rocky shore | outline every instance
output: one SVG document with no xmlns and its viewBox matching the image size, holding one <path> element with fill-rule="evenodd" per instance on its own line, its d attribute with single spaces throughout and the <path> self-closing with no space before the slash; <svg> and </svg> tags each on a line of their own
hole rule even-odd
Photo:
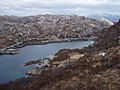
<svg viewBox="0 0 120 90">
<path fill-rule="evenodd" d="M 20 53 L 19 52 L 19 50 L 17 49 L 1 49 L 0 51 L 0 55 L 8 54 L 12 55 Z"/>
<path fill-rule="evenodd" d="M 85 40 L 89 41 L 87 40 L 93 40 L 97 38 L 95 37 L 93 38 L 83 38 L 85 39 L 77 38 L 70 38 L 64 39 L 54 40 L 50 40 L 42 41 L 38 39 L 33 39 L 26 41 L 20 42 L 16 44 L 12 45 L 2 49 L 0 49 L 0 55 L 8 54 L 15 55 L 13 54 L 18 54 L 19 53 L 19 49 L 17 48 L 21 48 L 29 45 L 40 45 L 52 43 L 56 43 L 67 42 L 80 41 L 84 41 L 82 40 L 87 41 Z"/>
<path fill-rule="evenodd" d="M 30 61 L 26 63 L 25 64 L 24 66 L 30 65 L 37 64 L 37 67 L 33 69 L 28 71 L 26 74 L 28 75 L 37 76 L 41 75 L 42 72 L 47 71 L 53 69 L 53 70 L 59 67 L 66 67 L 66 66 L 76 62 L 76 63 L 80 60 L 78 59 L 84 57 L 84 54 L 82 54 L 78 52 L 71 52 L 73 51 L 69 49 L 65 51 L 70 53 L 68 54 L 64 53 L 64 54 L 69 56 L 69 58 L 64 59 L 66 60 L 60 59 L 62 60 L 55 59 L 58 58 L 59 58 L 59 54 L 55 56 L 52 56 L 55 58 L 50 59 L 52 58 L 48 58 L 35 61 Z M 58 53 L 62 53 L 60 50 Z"/>
</svg>

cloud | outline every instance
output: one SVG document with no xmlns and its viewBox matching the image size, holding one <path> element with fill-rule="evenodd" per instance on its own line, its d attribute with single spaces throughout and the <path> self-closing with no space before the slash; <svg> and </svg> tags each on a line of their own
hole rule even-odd
<svg viewBox="0 0 120 90">
<path fill-rule="evenodd" d="M 0 0 L 0 15 L 28 15 L 45 14 L 49 13 L 52 14 L 50 13 L 57 14 L 72 14 L 83 15 L 94 14 L 101 13 L 116 14 L 120 14 L 120 9 L 119 11 L 120 6 L 120 2 L 119 0 L 113 1 L 115 0 Z"/>
</svg>

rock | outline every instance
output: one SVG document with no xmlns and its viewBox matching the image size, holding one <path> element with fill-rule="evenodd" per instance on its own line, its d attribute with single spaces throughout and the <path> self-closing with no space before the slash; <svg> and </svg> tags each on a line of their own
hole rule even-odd
<svg viewBox="0 0 120 90">
<path fill-rule="evenodd" d="M 105 56 L 106 53 L 104 52 L 100 53 L 97 55 L 104 56 Z"/>
<path fill-rule="evenodd" d="M 40 60 L 34 61 L 29 61 L 22 65 L 25 66 L 36 64 L 41 63 L 41 58 Z"/>
<path fill-rule="evenodd" d="M 69 56 L 70 54 L 70 58 L 69 59 L 73 60 L 77 60 L 82 57 L 84 57 L 84 54 L 74 53 L 70 53 Z"/>
<path fill-rule="evenodd" d="M 31 70 L 30 70 L 25 74 L 35 76 L 37 75 L 40 75 L 43 70 L 36 68 Z"/>
<path fill-rule="evenodd" d="M 4 49 L 0 51 L 0 54 L 18 54 L 19 52 L 19 50 L 17 49 Z"/>
<path fill-rule="evenodd" d="M 47 71 L 49 69 L 46 67 L 42 68 L 35 68 L 31 70 L 27 70 L 29 71 L 25 74 L 27 75 L 36 76 L 42 75 L 40 74 L 44 71 Z"/>
<path fill-rule="evenodd" d="M 115 68 L 120 69 L 120 64 L 118 64 L 113 67 Z"/>
<path fill-rule="evenodd" d="M 42 58 L 44 59 L 36 60 L 32 60 L 27 62 L 22 65 L 22 66 L 26 66 L 30 65 L 37 64 L 38 67 L 39 65 L 39 69 L 41 67 L 50 67 L 50 58 Z"/>
<path fill-rule="evenodd" d="M 94 68 L 99 67 L 102 65 L 101 62 L 98 62 L 92 65 Z"/>
</svg>

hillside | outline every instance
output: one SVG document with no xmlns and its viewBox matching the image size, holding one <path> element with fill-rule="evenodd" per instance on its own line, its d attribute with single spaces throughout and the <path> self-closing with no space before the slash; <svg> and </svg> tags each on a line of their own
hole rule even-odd
<svg viewBox="0 0 120 90">
<path fill-rule="evenodd" d="M 100 49 L 101 50 L 102 49 L 106 49 L 110 48 L 114 46 L 118 46 L 119 45 L 120 33 L 120 20 L 119 22 L 107 29 L 105 29 L 99 33 L 101 34 L 98 35 L 98 39 L 96 43 L 98 43 L 94 46 Z"/>
<path fill-rule="evenodd" d="M 14 81 L 4 85 L 1 85 L 0 88 L 2 90 L 7 90 L 11 89 L 18 90 L 119 90 L 120 88 L 120 47 L 118 41 L 119 41 L 118 37 L 120 36 L 120 22 L 118 22 L 118 23 L 114 25 L 107 29 L 104 29 L 100 34 L 99 32 L 99 36 L 95 45 L 90 47 L 86 49 L 75 49 L 71 50 L 69 49 L 61 50 L 57 53 L 56 54 L 51 63 L 52 66 L 46 70 L 42 70 L 44 71 L 41 73 L 39 73 L 40 69 L 37 68 L 36 71 L 36 75 L 32 77 L 28 78 L 25 79 L 25 78 Z M 92 51 L 91 53 L 91 49 L 93 49 Z M 85 52 L 88 51 L 90 52 Z"/>
<path fill-rule="evenodd" d="M 81 38 L 81 39 L 89 37 L 94 36 L 93 34 L 94 32 L 98 32 L 102 30 L 103 28 L 107 28 L 111 26 L 111 23 L 107 22 L 109 21 L 101 20 L 97 20 L 88 18 L 83 16 L 79 16 L 73 15 L 74 16 L 64 15 L 39 15 L 35 16 L 27 16 L 23 17 L 11 16 L 0 16 L 0 48 L 4 48 L 11 45 L 16 44 L 20 42 L 27 41 L 34 39 L 41 41 L 42 40 L 52 40 L 68 38 Z"/>
</svg>

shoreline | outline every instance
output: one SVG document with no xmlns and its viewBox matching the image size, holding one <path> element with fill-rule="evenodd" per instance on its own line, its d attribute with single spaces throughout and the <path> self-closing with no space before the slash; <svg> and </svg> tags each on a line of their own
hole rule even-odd
<svg viewBox="0 0 120 90">
<path fill-rule="evenodd" d="M 2 49 L 0 49 L 0 55 L 12 55 L 19 54 L 19 48 L 25 47 L 29 45 L 43 45 L 53 43 L 57 43 L 68 42 L 81 41 L 89 41 L 94 40 L 94 38 L 90 39 L 92 38 L 85 39 L 77 38 L 71 38 L 73 39 L 69 39 L 55 40 L 51 40 L 41 41 L 37 39 L 34 40 L 34 42 L 31 40 L 29 40 L 21 42 L 18 43 L 7 47 Z"/>
<path fill-rule="evenodd" d="M 37 62 L 36 59 L 29 62 L 28 63 L 26 62 L 19 64 L 20 65 L 20 67 L 27 66 L 27 65 L 25 65 L 25 63 L 30 64 L 32 65 L 32 63 L 39 63 L 39 65 L 41 65 L 42 67 L 46 67 L 46 64 L 43 65 L 42 63 L 44 63 L 44 62 L 41 62 L 41 60 L 40 59 L 42 59 L 42 61 L 43 61 L 43 59 L 48 62 L 46 59 L 49 59 L 55 57 L 53 55 L 50 55 L 49 57 L 47 56 L 48 57 L 40 58 L 40 59 L 37 59 Z M 78 43 L 81 43 L 82 41 L 77 40 L 77 41 L 74 40 L 73 42 L 70 43 L 75 43 L 78 42 Z M 83 42 L 91 42 L 91 41 L 85 41 L 85 40 Z M 27 72 L 25 73 L 25 77 L 27 75 Z M 66 42 L 66 43 L 69 43 L 69 42 Z M 41 45 L 41 46 L 44 46 L 44 45 Z M 31 60 L 31 58 L 29 60 Z M 47 64 L 48 66 L 49 64 Z M 76 41 L 74 42 L 74 41 Z M 38 66 L 38 64 L 37 65 Z M 50 43 L 51 44 L 51 43 Z M 53 43 L 54 44 L 54 43 Z M 3 55 L 4 56 L 4 55 Z M 12 55 L 11 55 L 12 56 Z M 26 60 L 27 60 L 27 59 Z M 41 62 L 41 63 L 40 62 Z M 29 65 L 28 66 L 29 66 Z M 36 67 L 36 66 L 35 66 Z M 29 76 L 30 76 L 30 75 Z M 24 76 L 23 76 L 24 77 Z M 19 79 L 19 78 L 18 79 Z M 9 82 L 9 81 L 8 82 Z"/>
</svg>

